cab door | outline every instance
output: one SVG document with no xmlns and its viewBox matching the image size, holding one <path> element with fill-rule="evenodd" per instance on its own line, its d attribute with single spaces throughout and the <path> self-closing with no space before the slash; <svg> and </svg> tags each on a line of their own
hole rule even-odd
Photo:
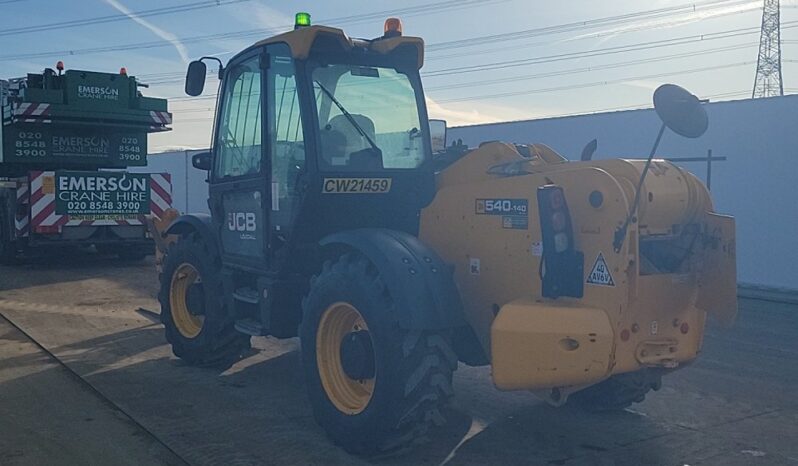
<svg viewBox="0 0 798 466">
<path fill-rule="evenodd" d="M 214 164 L 209 188 L 211 209 L 220 241 L 222 255 L 225 265 L 268 270 L 268 215 L 270 203 L 268 189 L 270 176 L 264 142 L 264 119 L 263 100 L 264 76 L 261 53 L 254 51 L 237 59 L 227 67 L 218 114 L 216 137 L 214 144 Z"/>
<path fill-rule="evenodd" d="M 270 208 L 271 250 L 277 255 L 292 243 L 296 217 L 301 208 L 308 183 L 308 176 L 306 162 L 305 129 L 303 125 L 300 85 L 297 80 L 295 63 L 288 45 L 283 43 L 267 45 L 268 69 L 266 73 L 267 143 L 267 156 L 269 160 L 271 185 Z"/>
</svg>

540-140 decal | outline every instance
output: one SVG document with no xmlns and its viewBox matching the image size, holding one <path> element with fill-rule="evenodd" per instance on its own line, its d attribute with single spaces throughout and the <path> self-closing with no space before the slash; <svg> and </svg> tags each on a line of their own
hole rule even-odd
<svg viewBox="0 0 798 466">
<path fill-rule="evenodd" d="M 387 193 L 390 191 L 392 178 L 325 178 L 323 182 L 322 192 L 326 194 L 366 194 Z"/>
</svg>

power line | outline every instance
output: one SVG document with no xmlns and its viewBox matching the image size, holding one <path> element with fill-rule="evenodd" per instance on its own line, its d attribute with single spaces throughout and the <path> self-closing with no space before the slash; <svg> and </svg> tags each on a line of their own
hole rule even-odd
<svg viewBox="0 0 798 466">
<path fill-rule="evenodd" d="M 602 18 L 512 32 L 475 37 L 431 44 L 426 47 L 427 51 L 432 52 L 454 48 L 460 48 L 487 44 L 501 41 L 518 40 L 541 35 L 575 31 L 593 27 L 616 25 L 648 17 L 658 17 L 676 14 L 692 10 L 711 9 L 730 6 L 750 2 L 750 0 L 716 0 L 702 3 L 693 3 Z M 410 7 L 396 10 L 387 10 L 320 20 L 319 23 L 342 25 L 365 21 L 386 16 L 412 16 L 425 13 L 445 11 L 452 9 L 483 5 L 487 2 L 477 0 L 463 1 L 454 0 L 435 3 L 421 7 Z M 24 54 L 0 55 L 0 60 L 12 60 L 38 58 L 56 56 L 66 56 L 163 47 L 172 45 L 164 40 L 147 42 L 69 50 L 50 51 Z M 185 38 L 180 39 L 183 44 L 189 44 L 221 39 L 242 38 L 279 32 L 288 29 L 290 25 L 284 27 L 219 33 Z"/>
<path fill-rule="evenodd" d="M 446 68 L 421 73 L 426 78 L 485 71 L 489 71 L 533 65 L 609 55 L 621 53 L 649 50 L 729 38 L 753 34 L 759 32 L 759 27 L 735 29 L 704 34 L 694 35 L 627 45 L 609 47 L 585 51 L 565 53 L 524 59 L 520 59 L 467 66 Z M 164 79 L 150 84 L 156 85 L 163 84 L 171 84 L 182 82 L 182 79 Z M 785 23 L 782 29 L 789 29 L 798 27 L 798 20 Z M 205 96 L 193 98 L 198 101 Z M 183 75 L 181 73 L 174 76 Z"/>
<path fill-rule="evenodd" d="M 510 68 L 560 61 L 601 56 L 626 52 L 648 50 L 666 47 L 740 36 L 757 32 L 759 28 L 743 28 L 714 33 L 681 37 L 628 45 L 609 47 L 587 51 L 573 52 L 532 58 L 503 61 L 484 64 L 448 68 L 431 71 L 424 73 L 424 77 L 433 77 Z M 798 21 L 793 21 L 781 29 L 798 27 Z"/>
<path fill-rule="evenodd" d="M 443 60 L 452 58 L 465 57 L 471 57 L 488 53 L 502 52 L 507 50 L 506 46 L 501 47 L 491 48 L 476 51 L 464 51 L 443 55 L 434 55 L 429 61 Z M 574 40 L 597 39 L 605 37 L 616 36 L 620 34 L 650 30 L 650 27 L 644 26 L 633 28 L 628 28 L 621 31 L 608 31 L 592 34 L 579 36 L 578 39 L 571 39 Z M 562 40 L 555 41 L 549 40 L 547 41 L 528 43 L 516 47 L 536 47 L 562 43 Z M 751 11 L 735 11 L 714 16 L 712 19 L 718 18 L 724 16 L 746 13 Z M 675 23 L 667 23 L 672 26 Z"/>
<path fill-rule="evenodd" d="M 621 68 L 638 65 L 684 58 L 691 58 L 697 56 L 709 54 L 713 54 L 753 47 L 757 43 L 747 43 L 730 46 L 714 48 L 695 52 L 687 52 L 616 63 L 591 66 L 579 68 L 541 73 L 533 75 L 526 75 L 488 80 L 471 81 L 434 87 L 426 87 L 427 91 L 447 90 L 470 87 L 502 83 L 522 81 L 590 72 Z"/>
<path fill-rule="evenodd" d="M 417 15 L 457 10 L 505 2 L 509 0 L 447 0 L 426 5 L 344 16 L 319 21 L 333 23 L 339 25 L 354 24 L 388 16 L 404 16 L 411 17 Z M 0 60 L 13 60 L 37 58 L 56 56 L 68 56 L 165 47 L 173 45 L 165 40 L 155 41 L 70 50 L 49 51 L 23 54 L 1 55 Z M 294 25 L 286 25 L 281 27 L 252 29 L 243 31 L 236 31 L 189 37 L 180 39 L 181 43 L 188 44 L 216 40 L 268 35 L 288 30 Z M 221 0 L 223 4 L 241 2 L 250 0 Z M 126 15 L 115 15 L 107 18 L 119 18 L 112 21 L 127 19 Z M 156 16 L 153 13 L 140 12 L 135 14 L 139 16 Z M 5 35 L 7 31 L 14 30 L 0 30 L 0 35 Z M 42 25 L 41 28 L 49 28 L 53 25 Z M 30 32 L 30 28 L 17 28 Z M 205 7 L 217 5 L 215 0 L 212 4 Z M 204 4 L 210 2 L 199 2 Z M 156 10 L 146 10 L 152 12 Z"/>
<path fill-rule="evenodd" d="M 756 63 L 752 61 L 721 65 L 671 72 L 654 74 L 588 83 L 547 88 L 507 92 L 457 98 L 435 101 L 439 104 L 477 100 L 491 99 L 543 93 L 587 88 L 615 84 L 621 84 L 629 81 L 649 79 L 653 79 L 678 75 L 689 74 L 743 66 Z"/>
<path fill-rule="evenodd" d="M 38 25 L 12 28 L 0 30 L 0 36 L 17 35 L 46 31 L 50 32 L 63 29 L 127 20 L 131 17 L 123 13 L 105 16 L 58 22 Z M 214 0 L 210 1 L 203 1 L 169 7 L 164 7 L 136 12 L 132 12 L 130 16 L 143 17 L 151 17 L 196 10 L 245 2 L 251 0 Z"/>
<path fill-rule="evenodd" d="M 701 11 L 703 9 L 712 9 L 750 3 L 751 0 L 717 0 L 701 3 L 691 3 L 662 8 L 574 22 L 519 31 L 496 34 L 475 38 L 471 37 L 462 39 L 443 42 L 427 46 L 428 51 L 463 47 L 535 37 L 557 33 L 580 31 L 586 28 L 617 25 L 619 23 L 672 16 L 680 13 Z"/>
</svg>

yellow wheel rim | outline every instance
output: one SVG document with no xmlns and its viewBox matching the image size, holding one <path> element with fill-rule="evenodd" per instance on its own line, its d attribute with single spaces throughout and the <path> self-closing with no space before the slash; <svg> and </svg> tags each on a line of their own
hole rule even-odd
<svg viewBox="0 0 798 466">
<path fill-rule="evenodd" d="M 375 378 L 356 380 L 349 377 L 344 370 L 341 358 L 341 343 L 349 333 L 363 330 L 368 331 L 368 327 L 362 316 L 355 307 L 348 303 L 342 302 L 337 302 L 328 307 L 322 315 L 316 334 L 316 356 L 318 369 L 323 387 L 329 399 L 341 412 L 351 415 L 359 414 L 368 406 L 374 391 Z"/>
<path fill-rule="evenodd" d="M 186 338 L 194 338 L 201 332 L 204 321 L 204 316 L 195 315 L 190 312 L 187 302 L 187 295 L 190 287 L 194 284 L 201 283 L 201 278 L 199 273 L 195 267 L 188 263 L 182 263 L 175 271 L 172 277 L 170 289 L 170 306 L 172 318 L 178 331 Z"/>
</svg>

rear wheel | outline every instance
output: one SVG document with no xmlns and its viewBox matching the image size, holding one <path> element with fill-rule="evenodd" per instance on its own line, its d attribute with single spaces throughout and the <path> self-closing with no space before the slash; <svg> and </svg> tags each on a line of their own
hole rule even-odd
<svg viewBox="0 0 798 466">
<path fill-rule="evenodd" d="M 644 369 L 639 371 L 615 375 L 604 381 L 570 395 L 568 402 L 588 411 L 598 412 L 623 410 L 635 403 L 644 401 L 646 394 L 652 390 L 658 390 L 661 386 L 661 372 L 650 369 Z"/>
<path fill-rule="evenodd" d="M 235 330 L 233 319 L 225 309 L 224 296 L 220 272 L 221 264 L 217 253 L 196 234 L 192 233 L 181 238 L 170 246 L 164 262 L 159 299 L 161 306 L 161 320 L 165 327 L 166 340 L 172 345 L 173 353 L 190 364 L 203 365 L 229 365 L 238 360 L 243 352 L 250 347 L 250 337 Z"/>
<path fill-rule="evenodd" d="M 406 330 L 398 325 L 390 296 L 381 281 L 378 273 L 366 259 L 357 255 L 344 255 L 335 263 L 327 262 L 321 274 L 312 281 L 311 289 L 303 304 L 304 314 L 300 330 L 303 363 L 309 395 L 316 419 L 335 443 L 352 453 L 369 454 L 395 451 L 422 439 L 432 426 L 444 422 L 440 409 L 452 395 L 452 375 L 458 360 L 450 348 L 448 331 Z"/>
<path fill-rule="evenodd" d="M 10 223 L 4 210 L 3 209 L 5 205 L 2 198 L 0 201 L 0 265 L 12 265 L 16 262 L 17 254 L 17 248 L 16 243 L 13 239 L 14 232 L 10 228 Z"/>
</svg>

